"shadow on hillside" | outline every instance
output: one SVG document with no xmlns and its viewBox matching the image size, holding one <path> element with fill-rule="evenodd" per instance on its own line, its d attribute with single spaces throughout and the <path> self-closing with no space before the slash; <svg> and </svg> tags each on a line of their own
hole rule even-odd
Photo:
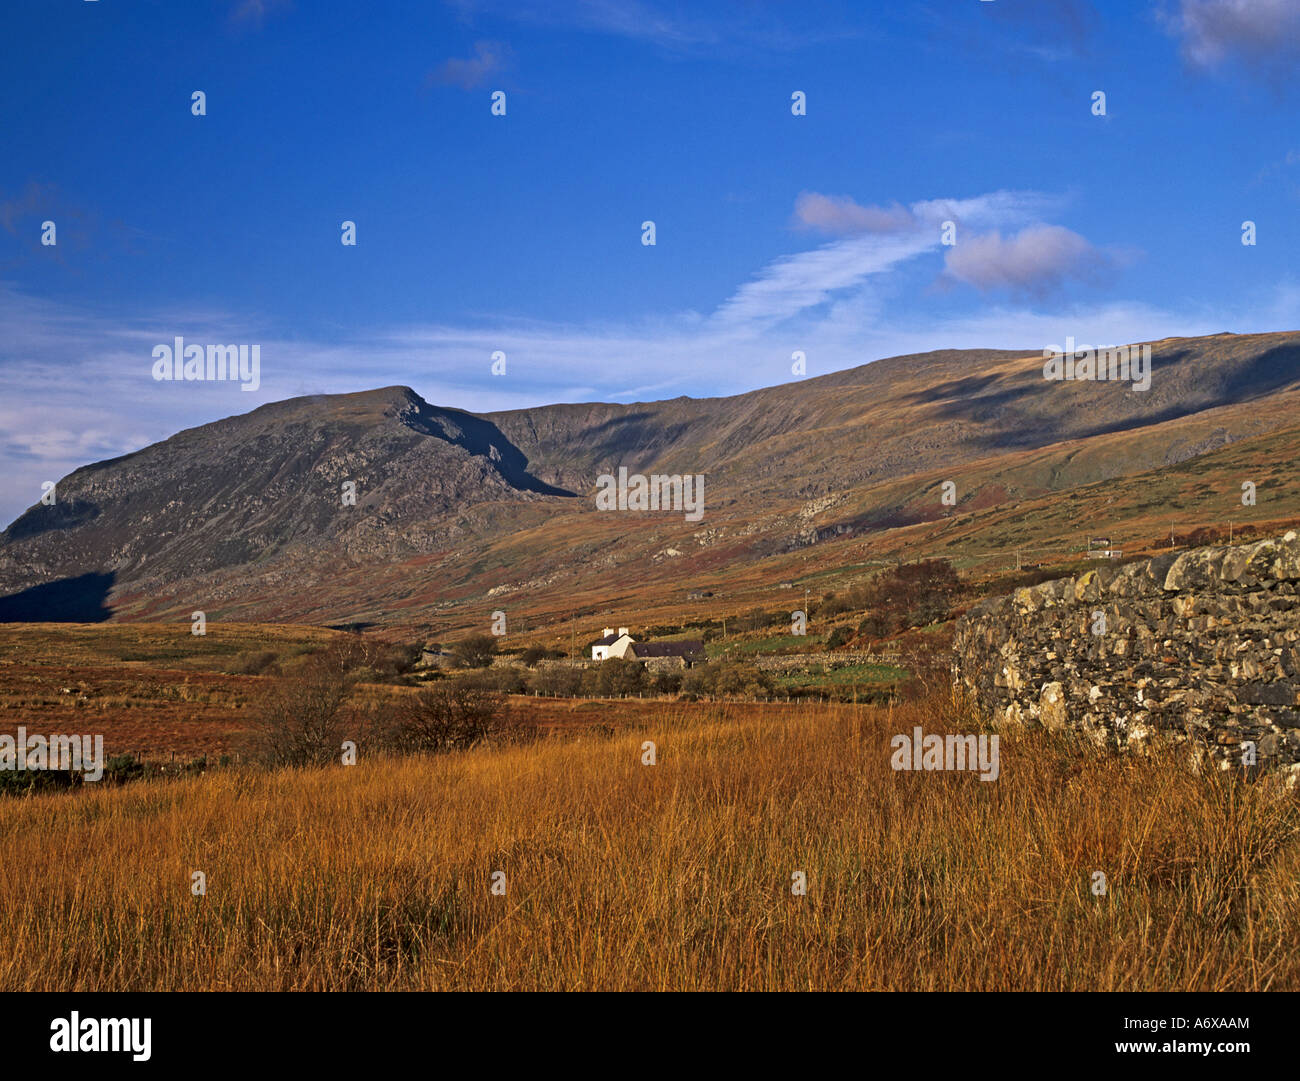
<svg viewBox="0 0 1300 1081">
<path fill-rule="evenodd" d="M 1002 428 L 975 444 L 987 450 L 1017 449 L 1067 439 L 1083 439 L 1156 425 L 1220 406 L 1262 399 L 1300 381 L 1300 347 L 1288 343 L 1240 358 L 1229 350 L 1218 364 L 1202 350 L 1180 347 L 1167 349 L 1152 357 L 1151 390 L 1134 392 L 1130 383 L 1117 381 L 1076 382 L 1039 385 L 1037 379 L 1011 382 L 999 376 L 978 374 L 936 385 L 928 390 L 903 397 L 904 401 L 935 404 L 937 419 L 997 420 Z M 1072 404 L 1088 408 L 1056 413 L 1044 413 L 1042 394 L 1050 387 L 1072 395 Z"/>
<path fill-rule="evenodd" d="M 693 418 L 668 422 L 662 414 L 645 410 L 605 419 L 599 423 L 584 426 L 582 430 L 584 448 L 590 460 L 601 461 L 618 458 L 632 470 L 647 468 L 663 452 L 672 448 L 680 439 L 691 435 L 700 422 Z M 752 433 L 744 433 L 738 445 L 743 448 L 751 441 Z M 722 442 L 714 449 L 724 457 L 729 448 Z M 712 423 L 714 429 L 722 426 L 720 420 Z M 737 444 L 734 434 L 728 442 Z"/>
<path fill-rule="evenodd" d="M 25 622 L 105 622 L 112 616 L 106 600 L 116 575 L 110 573 L 90 573 L 46 583 L 0 598 L 0 623 Z"/>
<path fill-rule="evenodd" d="M 30 508 L 14 521 L 0 537 L 8 541 L 25 540 L 53 530 L 69 529 L 99 517 L 100 511 L 98 505 L 75 498 L 61 500 L 53 505 L 38 504 Z"/>
<path fill-rule="evenodd" d="M 936 384 L 930 388 L 899 395 L 899 401 L 905 404 L 927 404 L 951 399 L 965 402 L 974 396 L 983 404 L 995 404 L 1012 400 L 1023 396 L 1029 388 L 1014 383 L 995 393 L 985 395 L 985 391 L 1004 383 L 1002 375 L 973 375 Z"/>
<path fill-rule="evenodd" d="M 420 402 L 418 420 L 406 420 L 409 427 L 460 446 L 472 454 L 487 458 L 502 477 L 516 489 L 548 495 L 576 497 L 576 493 L 546 483 L 527 471 L 528 460 L 521 450 L 513 444 L 495 424 L 473 414 L 451 408 L 435 408 Z M 444 419 L 460 429 L 460 436 L 454 436 L 446 430 Z"/>
</svg>

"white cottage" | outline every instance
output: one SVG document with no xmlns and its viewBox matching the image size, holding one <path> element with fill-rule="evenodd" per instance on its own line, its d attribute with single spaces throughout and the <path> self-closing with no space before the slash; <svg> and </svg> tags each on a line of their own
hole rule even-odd
<svg viewBox="0 0 1300 1081">
<path fill-rule="evenodd" d="M 592 660 L 602 661 L 610 657 L 617 657 L 622 658 L 633 641 L 627 627 L 619 627 L 616 634 L 613 628 L 603 628 L 602 637 L 592 648 Z"/>
</svg>

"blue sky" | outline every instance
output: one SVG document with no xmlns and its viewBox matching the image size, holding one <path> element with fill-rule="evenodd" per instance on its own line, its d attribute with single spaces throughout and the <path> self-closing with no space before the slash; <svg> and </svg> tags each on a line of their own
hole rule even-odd
<svg viewBox="0 0 1300 1081">
<path fill-rule="evenodd" d="M 1300 93 L 1287 86 L 1300 58 L 1300 2 L 1289 0 L 933 0 L 929 2 L 665 3 L 654 0 L 476 0 L 346 3 L 329 0 L 8 0 L 0 19 L 0 405 L 0 520 L 8 522 L 75 466 L 131 451 L 182 429 L 292 395 L 407 384 L 437 404 L 480 410 L 579 400 L 625 401 L 732 393 L 791 380 L 791 353 L 803 351 L 810 376 L 905 352 L 951 347 L 1041 348 L 1069 337 L 1099 345 L 1214 332 L 1300 329 Z M 151 348 L 180 335 L 192 342 L 261 344 L 261 388 L 154 381 Z M 356 222 L 357 245 L 340 244 L 342 221 Z M 1257 222 L 1258 244 L 1241 245 L 1244 220 Z M 56 222 L 57 245 L 41 245 L 42 222 Z M 806 93 L 807 115 L 791 115 L 792 92 Z M 642 221 L 656 222 L 656 245 L 641 244 Z M 942 222 L 956 222 L 956 245 L 941 245 Z M 191 115 L 193 91 L 206 93 L 206 116 Z M 506 116 L 490 114 L 495 90 L 506 92 Z M 493 351 L 506 353 L 506 374 L 490 374 Z M 1106 116 L 1092 115 L 1096 90 L 1106 93 Z"/>
</svg>

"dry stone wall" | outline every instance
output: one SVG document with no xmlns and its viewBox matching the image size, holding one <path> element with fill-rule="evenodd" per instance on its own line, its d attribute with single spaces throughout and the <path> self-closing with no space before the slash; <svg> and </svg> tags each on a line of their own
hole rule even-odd
<svg viewBox="0 0 1300 1081">
<path fill-rule="evenodd" d="M 740 658 L 761 671 L 772 672 L 800 672 L 819 666 L 828 671 L 865 664 L 888 665 L 901 665 L 901 655 L 897 653 L 875 653 L 867 651 L 838 650 L 821 653 L 781 654 L 755 654 Z"/>
<path fill-rule="evenodd" d="M 1235 547 L 1205 547 L 1120 566 L 1104 564 L 1077 577 L 1048 582 L 984 602 L 961 619 L 954 640 L 954 680 L 991 720 L 1082 731 L 1100 743 L 1122 749 L 1163 737 L 1194 740 L 1222 769 L 1250 763 L 1252 742 L 1258 767 L 1279 767 L 1300 777 L 1300 538 L 1292 531 L 1283 537 Z"/>
</svg>

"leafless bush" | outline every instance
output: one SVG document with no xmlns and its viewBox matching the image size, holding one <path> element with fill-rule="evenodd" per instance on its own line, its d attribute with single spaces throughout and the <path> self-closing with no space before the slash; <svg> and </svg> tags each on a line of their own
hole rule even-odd
<svg viewBox="0 0 1300 1081">
<path fill-rule="evenodd" d="M 504 695 L 482 682 L 464 679 L 448 679 L 423 687 L 408 699 L 405 707 L 399 714 L 392 741 L 396 749 L 407 751 L 438 752 L 465 749 L 504 732 L 509 725 L 504 709 Z"/>
<path fill-rule="evenodd" d="M 911 676 L 902 687 L 904 696 L 909 699 L 939 699 L 951 688 L 952 680 L 950 664 L 950 655 L 947 650 L 935 643 L 912 640 L 899 643 L 900 662 Z"/>
<path fill-rule="evenodd" d="M 269 766 L 302 766 L 339 761 L 343 739 L 356 738 L 344 707 L 349 695 L 350 686 L 345 659 L 339 652 L 327 650 L 312 656 L 287 675 L 274 680 L 264 693 L 246 738 L 247 750 L 251 757 Z"/>
<path fill-rule="evenodd" d="M 459 667 L 480 668 L 490 666 L 498 651 L 499 640 L 491 634 L 472 634 L 454 644 L 450 649 Z"/>
<path fill-rule="evenodd" d="M 538 668 L 529 679 L 527 689 L 537 694 L 548 696 L 573 697 L 579 695 L 582 685 L 583 669 L 564 665 L 546 665 Z"/>
</svg>

